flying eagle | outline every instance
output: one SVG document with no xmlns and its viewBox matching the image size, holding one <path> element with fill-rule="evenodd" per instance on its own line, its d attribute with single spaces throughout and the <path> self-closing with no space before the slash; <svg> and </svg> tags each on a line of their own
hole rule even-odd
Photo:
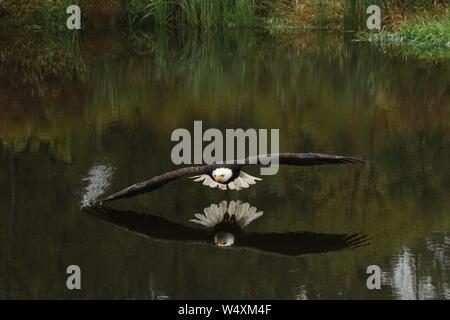
<svg viewBox="0 0 450 320">
<path fill-rule="evenodd" d="M 88 213 L 133 232 L 156 240 L 171 241 L 180 241 L 195 244 L 213 245 L 217 247 L 242 248 L 268 254 L 286 256 L 297 256 L 308 254 L 322 253 L 364 246 L 368 244 L 369 238 L 364 235 L 356 233 L 350 234 L 328 234 L 308 232 L 294 232 L 280 233 L 272 232 L 266 233 L 244 232 L 243 230 L 248 224 L 262 216 L 263 212 L 258 210 L 247 203 L 243 203 L 239 201 L 223 201 L 218 204 L 214 204 L 204 209 L 204 212 L 195 214 L 195 219 L 189 220 L 205 227 L 203 228 L 196 228 L 173 222 L 158 216 L 127 211 L 121 211 L 108 208 L 104 206 L 97 206 L 85 207 Z"/>
<path fill-rule="evenodd" d="M 104 203 L 118 199 L 132 197 L 142 193 L 150 192 L 161 187 L 169 182 L 182 177 L 191 177 L 197 182 L 203 182 L 203 185 L 213 188 L 218 188 L 222 190 L 239 190 L 249 187 L 262 179 L 250 175 L 240 170 L 245 166 L 259 164 L 266 164 L 270 162 L 276 162 L 282 165 L 305 166 L 339 164 L 359 164 L 365 162 L 359 158 L 312 153 L 282 153 L 278 154 L 251 156 L 242 161 L 224 162 L 200 166 L 187 167 L 171 171 L 142 182 L 133 185 L 115 193 L 98 201 Z"/>
</svg>

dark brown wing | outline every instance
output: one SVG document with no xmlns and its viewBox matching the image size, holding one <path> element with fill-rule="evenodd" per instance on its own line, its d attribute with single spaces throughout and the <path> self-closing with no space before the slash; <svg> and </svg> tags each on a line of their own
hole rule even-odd
<svg viewBox="0 0 450 320">
<path fill-rule="evenodd" d="M 102 206 L 92 206 L 83 208 L 86 212 L 111 223 L 131 231 L 154 239 L 172 241 L 185 241 L 209 243 L 211 244 L 211 235 L 209 231 L 205 229 L 193 228 L 182 225 L 154 215 L 146 214 L 142 214 L 130 211 L 121 211 L 112 209 Z"/>
<path fill-rule="evenodd" d="M 119 199 L 124 198 L 132 197 L 140 194 L 152 191 L 159 188 L 168 183 L 176 179 L 183 177 L 189 177 L 204 174 L 209 172 L 215 169 L 215 168 L 223 166 L 222 164 L 212 164 L 208 165 L 191 167 L 187 167 L 171 171 L 161 175 L 157 176 L 145 181 L 134 184 L 107 197 L 99 200 L 96 202 L 104 203 Z"/>
<path fill-rule="evenodd" d="M 274 254 L 289 256 L 295 256 L 307 254 L 323 253 L 358 247 L 368 244 L 369 238 L 361 234 L 329 234 L 306 232 L 296 233 L 293 232 L 289 233 L 243 233 L 236 241 L 236 246 Z"/>
<path fill-rule="evenodd" d="M 242 166 L 253 164 L 266 164 L 271 161 L 273 163 L 277 161 L 281 165 L 307 166 L 320 165 L 345 164 L 361 164 L 365 162 L 364 160 L 355 157 L 351 157 L 331 155 L 315 153 L 281 153 L 277 154 L 261 155 L 249 157 L 245 159 L 245 164 L 242 164 Z"/>
</svg>

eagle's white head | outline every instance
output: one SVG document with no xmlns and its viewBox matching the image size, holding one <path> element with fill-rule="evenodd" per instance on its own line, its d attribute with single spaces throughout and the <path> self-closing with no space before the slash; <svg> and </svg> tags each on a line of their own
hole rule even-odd
<svg viewBox="0 0 450 320">
<path fill-rule="evenodd" d="M 233 175 L 233 173 L 231 169 L 227 168 L 218 168 L 212 171 L 212 176 L 216 182 L 221 183 L 227 183 Z"/>
<path fill-rule="evenodd" d="M 218 246 L 224 247 L 231 246 L 234 244 L 235 238 L 233 234 L 226 232 L 218 232 L 214 237 L 214 243 Z"/>
</svg>

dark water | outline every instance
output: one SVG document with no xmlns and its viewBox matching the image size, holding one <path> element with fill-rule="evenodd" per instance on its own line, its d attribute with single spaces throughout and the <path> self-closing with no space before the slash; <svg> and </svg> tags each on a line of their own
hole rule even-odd
<svg viewBox="0 0 450 320">
<path fill-rule="evenodd" d="M 450 298 L 450 171 L 450 64 L 410 61 L 384 54 L 366 44 L 351 42 L 351 35 L 303 34 L 285 39 L 243 33 L 222 35 L 162 34 L 124 38 L 116 35 L 80 39 L 76 49 L 63 47 L 59 52 L 68 56 L 67 61 L 55 68 L 58 74 L 40 79 L 39 59 L 30 53 L 31 64 L 21 63 L 27 73 L 21 75 L 12 65 L 4 65 L 0 99 L 0 298 L 250 298 L 315 299 L 319 298 L 394 299 Z M 245 228 L 245 232 L 308 232 L 324 234 L 364 234 L 371 238 L 368 246 L 332 251 L 323 246 L 319 253 L 289 257 L 245 249 L 225 249 L 206 244 L 154 240 L 122 227 L 139 228 L 140 222 L 124 217 L 111 224 L 79 208 L 82 202 L 97 195 L 111 193 L 131 184 L 172 169 L 170 133 L 177 128 L 192 128 L 194 120 L 202 120 L 205 128 L 280 128 L 280 151 L 315 152 L 361 156 L 371 161 L 367 166 L 340 166 L 305 168 L 283 167 L 277 176 L 269 176 L 252 188 L 237 192 L 213 190 L 183 179 L 149 194 L 111 204 L 114 209 L 161 217 L 188 227 L 198 227 L 188 220 L 210 204 L 241 199 L 265 213 Z M 72 264 L 79 265 L 82 271 L 82 291 L 66 290 L 66 267 Z M 366 267 L 377 264 L 382 270 L 382 290 L 367 290 Z M 303 246 L 306 252 L 318 244 L 286 241 L 285 247 Z M 46 53 L 54 47 L 36 42 L 37 51 Z"/>
</svg>

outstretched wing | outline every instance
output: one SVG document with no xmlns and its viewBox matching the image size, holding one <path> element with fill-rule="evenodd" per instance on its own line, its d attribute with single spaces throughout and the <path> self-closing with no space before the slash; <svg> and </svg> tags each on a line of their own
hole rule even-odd
<svg viewBox="0 0 450 320">
<path fill-rule="evenodd" d="M 274 163 L 277 162 L 282 165 L 308 166 L 315 165 L 340 164 L 354 164 L 365 163 L 359 158 L 330 155 L 311 153 L 281 153 L 275 154 L 252 156 L 240 161 L 236 160 L 222 162 L 208 165 L 182 168 L 157 176 L 145 181 L 135 184 L 96 202 L 104 203 L 118 199 L 132 197 L 144 193 L 149 192 L 161 187 L 169 182 L 182 177 L 198 176 L 210 172 L 215 169 L 220 167 L 239 168 L 249 165 Z"/>
<path fill-rule="evenodd" d="M 240 166 L 252 164 L 266 164 L 270 162 L 276 164 L 277 160 L 280 165 L 307 166 L 321 165 L 344 164 L 360 164 L 364 163 L 364 160 L 355 157 L 351 157 L 331 155 L 315 153 L 281 153 L 277 154 L 273 154 L 253 156 L 249 157 L 245 159 L 245 163 Z"/>
<path fill-rule="evenodd" d="M 131 231 L 151 238 L 160 240 L 177 241 L 206 242 L 211 243 L 211 236 L 208 230 L 188 227 L 154 215 L 146 214 L 142 214 L 130 211 L 121 211 L 112 209 L 102 206 L 93 206 L 89 207 L 85 207 L 84 210 L 89 213 L 97 217 L 116 225 Z"/>
<path fill-rule="evenodd" d="M 323 253 L 342 250 L 348 248 L 355 248 L 368 244 L 369 238 L 361 234 L 328 234 L 305 232 L 297 233 L 292 232 L 288 233 L 243 233 L 236 241 L 236 246 L 274 254 L 289 256 L 295 256 L 307 254 Z"/>
<path fill-rule="evenodd" d="M 208 165 L 191 167 L 187 167 L 171 171 L 142 182 L 134 184 L 107 197 L 99 200 L 96 202 L 104 203 L 118 199 L 132 197 L 137 195 L 155 190 L 172 181 L 182 177 L 189 177 L 204 174 L 213 170 L 218 167 L 224 166 L 220 164 L 212 164 Z"/>
</svg>

